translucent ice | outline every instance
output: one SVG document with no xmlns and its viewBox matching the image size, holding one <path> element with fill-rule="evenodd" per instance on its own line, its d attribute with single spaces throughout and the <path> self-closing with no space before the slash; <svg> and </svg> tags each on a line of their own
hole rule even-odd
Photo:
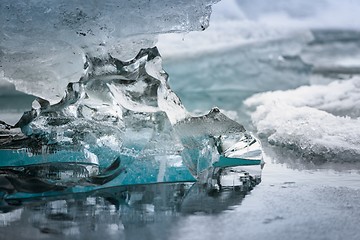
<svg viewBox="0 0 360 240">
<path fill-rule="evenodd" d="M 84 72 L 82 67 L 86 61 L 86 55 L 96 56 L 100 57 L 109 53 L 114 57 L 125 60 L 133 58 L 141 48 L 154 46 L 155 34 L 167 32 L 185 32 L 195 30 L 203 30 L 208 27 L 211 10 L 211 5 L 218 0 L 175 1 L 171 0 L 160 1 L 130 1 L 108 0 L 104 2 L 92 1 L 40 0 L 20 1 L 5 0 L 0 2 L 0 76 L 15 84 L 18 90 L 44 98 L 55 104 L 62 96 L 62 89 L 70 82 L 77 82 Z"/>
<path fill-rule="evenodd" d="M 0 164 L 5 169 L 6 183 L 21 192 L 32 191 L 38 184 L 49 190 L 55 190 L 52 185 L 55 181 L 57 187 L 69 187 L 76 183 L 80 185 L 66 191 L 82 192 L 102 186 L 109 187 L 122 185 L 182 181 L 192 181 L 199 180 L 210 185 L 221 185 L 219 169 L 252 165 L 257 166 L 259 170 L 254 176 L 259 176 L 262 162 L 262 152 L 259 142 L 248 133 L 242 125 L 222 114 L 218 108 L 214 108 L 206 115 L 195 117 L 188 113 L 177 96 L 167 84 L 168 75 L 162 68 L 160 55 L 156 47 L 142 50 L 134 59 L 126 62 L 118 60 L 110 55 L 106 58 L 88 57 L 84 76 L 77 82 L 68 84 L 64 97 L 58 103 L 50 104 L 46 99 L 38 98 L 33 102 L 31 111 L 26 112 L 14 127 L 2 122 L 1 127 L 4 136 L 0 143 L 0 157 L 4 159 Z M 14 171 L 25 181 L 19 183 L 8 175 Z M 35 179 L 35 183 L 26 181 L 30 177 Z M 46 178 L 47 174 L 56 178 Z M 21 128 L 22 133 L 17 130 Z"/>
<path fill-rule="evenodd" d="M 245 161 L 239 159 L 245 159 L 250 160 L 249 164 L 259 161 L 258 164 L 261 164 L 262 155 L 261 148 L 258 142 L 246 131 L 242 125 L 232 120 L 220 112 L 220 109 L 214 108 L 207 114 L 203 116 L 187 118 L 181 121 L 174 126 L 176 131 L 179 136 L 184 148 L 182 155 L 184 161 L 194 175 L 201 175 L 203 171 L 208 170 L 209 166 L 209 158 L 214 167 L 227 167 L 239 165 L 247 165 Z M 233 162 L 228 159 L 234 159 Z"/>
<path fill-rule="evenodd" d="M 187 113 L 178 98 L 167 85 L 167 75 L 162 69 L 160 56 L 156 48 L 142 50 L 132 61 L 123 62 L 110 56 L 106 59 L 91 58 L 87 62 L 86 75 L 78 82 L 68 84 L 65 96 L 58 103 L 51 105 L 47 100 L 39 98 L 33 102 L 32 110 L 24 114 L 17 124 L 26 135 L 41 136 L 46 140 L 48 144 L 53 143 L 75 142 L 84 141 L 88 143 L 106 136 L 111 136 L 117 139 L 122 139 L 121 135 L 131 128 L 154 127 L 143 122 L 147 121 L 162 124 L 167 121 L 173 124 L 186 117 Z M 121 146 L 122 142 L 117 142 L 116 146 Z M 106 143 L 111 143 L 108 138 Z"/>
<path fill-rule="evenodd" d="M 212 4 L 218 0 L 174 1 L 107 1 L 103 3 L 94 2 L 42 1 L 31 0 L 26 2 L 2 1 L 0 5 L 0 36 L 1 78 L 13 83 L 17 89 L 37 97 L 32 106 L 13 127 L 1 122 L 0 157 L 5 160 L 0 162 L 0 176 L 8 193 L 18 192 L 34 194 L 39 192 L 48 192 L 50 196 L 54 191 L 63 190 L 68 193 L 79 192 L 123 185 L 199 180 L 215 182 L 220 179 L 219 169 L 241 165 L 254 165 L 260 167 L 262 162 L 260 145 L 241 125 L 230 119 L 215 108 L 206 115 L 198 117 L 191 117 L 167 83 L 168 75 L 162 68 L 160 55 L 154 45 L 156 33 L 183 32 L 207 29 Z"/>
</svg>

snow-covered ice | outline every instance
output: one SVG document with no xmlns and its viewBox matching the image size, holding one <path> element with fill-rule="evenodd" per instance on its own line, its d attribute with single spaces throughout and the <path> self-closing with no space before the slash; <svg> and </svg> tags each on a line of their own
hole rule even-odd
<svg viewBox="0 0 360 240">
<path fill-rule="evenodd" d="M 335 81 L 327 85 L 321 85 L 303 86 L 293 90 L 268 92 L 257 94 L 249 98 L 245 101 L 245 105 L 252 109 L 251 118 L 259 136 L 270 143 L 284 148 L 290 150 L 295 150 L 300 155 L 305 157 L 337 162 L 347 161 L 351 162 L 358 161 L 360 154 L 360 132 L 359 128 L 360 120 L 359 116 L 360 90 L 360 79 L 356 77 L 349 80 Z"/>
</svg>

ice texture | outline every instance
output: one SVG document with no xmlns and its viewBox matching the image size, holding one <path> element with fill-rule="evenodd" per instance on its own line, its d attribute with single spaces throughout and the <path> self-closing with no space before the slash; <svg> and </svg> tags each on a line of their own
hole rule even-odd
<svg viewBox="0 0 360 240">
<path fill-rule="evenodd" d="M 156 33 L 175 32 L 186 32 L 196 30 L 203 30 L 208 27 L 211 10 L 211 6 L 216 0 L 175 1 L 171 0 L 161 1 L 130 1 L 108 0 L 103 2 L 95 1 L 88 1 L 44 0 L 16 1 L 5 0 L 0 2 L 0 74 L 1 78 L 13 83 L 18 90 L 44 98 L 54 103 L 62 98 L 62 90 L 70 82 L 77 82 L 84 73 L 83 66 L 86 61 L 86 56 L 106 56 L 109 52 L 114 57 L 124 60 L 128 60 L 134 57 L 140 49 L 154 46 Z"/>
<path fill-rule="evenodd" d="M 228 158 L 255 160 L 262 160 L 262 155 L 261 148 L 258 142 L 246 131 L 242 125 L 222 114 L 218 108 L 213 108 L 208 114 L 201 116 L 187 118 L 177 123 L 174 127 L 184 147 L 182 154 L 183 160 L 194 175 L 200 175 L 209 168 L 209 160 L 215 167 L 217 163 L 221 167 L 230 167 L 229 163 L 222 161 L 221 156 Z"/>
<path fill-rule="evenodd" d="M 68 84 L 63 98 L 58 103 L 52 104 L 43 98 L 37 98 L 32 104 L 32 109 L 24 114 L 15 126 L 0 122 L 2 137 L 0 141 L 0 158 L 5 159 L 0 164 L 5 173 L 5 182 L 11 191 L 34 194 L 38 193 L 35 186 L 42 186 L 45 191 L 85 192 L 103 187 L 137 184 L 198 180 L 211 186 L 221 186 L 221 176 L 226 175 L 233 176 L 220 170 L 224 168 L 253 165 L 259 169 L 252 178 L 256 182 L 261 173 L 262 153 L 260 144 L 242 125 L 224 115 L 218 108 L 213 108 L 208 114 L 201 116 L 192 116 L 185 108 L 178 97 L 169 87 L 167 74 L 162 68 L 162 59 L 156 47 L 141 50 L 135 58 L 129 61 L 121 61 L 109 55 L 105 58 L 92 57 L 87 59 L 84 76 L 77 82 Z M 14 175 L 21 177 L 22 181 L 18 182 Z M 245 170 L 235 170 L 243 175 Z"/>
<path fill-rule="evenodd" d="M 156 48 L 142 49 L 132 61 L 123 62 L 110 56 L 106 59 L 88 58 L 86 72 L 79 82 L 69 83 L 65 95 L 60 102 L 52 105 L 45 99 L 37 98 L 33 103 L 32 110 L 25 113 L 14 127 L 20 127 L 25 135 L 38 138 L 45 144 L 58 144 L 64 147 L 71 146 L 90 146 L 107 147 L 115 151 L 129 143 L 141 149 L 147 147 L 150 139 L 155 140 L 160 134 L 170 130 L 172 124 L 186 118 L 188 114 L 178 97 L 172 91 L 167 84 L 168 76 L 161 66 L 161 58 Z M 173 146 L 176 150 L 176 144 L 167 146 Z"/>
<path fill-rule="evenodd" d="M 259 136 L 274 145 L 280 146 L 286 149 L 292 149 L 302 156 L 306 157 L 315 161 L 346 162 L 358 161 L 360 154 L 359 108 L 360 100 L 360 80 L 357 76 L 349 80 L 342 80 L 335 81 L 327 85 L 321 85 L 303 86 L 293 90 L 268 92 L 257 94 L 249 98 L 245 102 L 246 105 L 254 110 L 251 114 L 251 118 L 257 130 Z"/>
</svg>

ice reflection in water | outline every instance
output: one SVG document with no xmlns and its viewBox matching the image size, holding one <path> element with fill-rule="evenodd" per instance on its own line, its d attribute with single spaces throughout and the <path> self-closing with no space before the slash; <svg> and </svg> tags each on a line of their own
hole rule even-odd
<svg viewBox="0 0 360 240">
<path fill-rule="evenodd" d="M 219 191 L 210 191 L 202 185 L 197 183 L 185 183 L 140 185 L 136 186 L 106 189 L 85 195 L 66 196 L 44 200 L 25 200 L 21 202 L 13 202 L 9 204 L 22 204 L 18 206 L 13 205 L 0 208 L 4 212 L 0 214 L 0 231 L 11 239 L 15 237 L 23 237 L 27 239 L 65 238 L 98 239 L 97 237 L 106 237 L 117 239 L 124 237 L 135 238 L 139 234 L 136 228 L 156 229 L 160 226 L 173 226 L 179 217 L 191 214 L 217 214 L 232 208 L 232 206 L 239 205 L 243 199 L 257 183 L 244 180 L 241 185 L 233 187 L 226 187 Z M 158 231 L 165 232 L 164 239 L 166 235 L 166 228 L 161 227 Z M 32 234 L 25 237 L 26 233 Z M 14 231 L 15 227 L 19 231 Z M 147 237 L 152 239 L 151 235 Z"/>
</svg>

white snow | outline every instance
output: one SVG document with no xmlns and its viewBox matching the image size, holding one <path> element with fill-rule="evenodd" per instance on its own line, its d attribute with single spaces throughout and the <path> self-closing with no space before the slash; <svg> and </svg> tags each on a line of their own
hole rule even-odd
<svg viewBox="0 0 360 240">
<path fill-rule="evenodd" d="M 346 81 L 335 81 L 327 85 L 304 86 L 293 90 L 268 92 L 257 94 L 249 98 L 244 102 L 247 107 L 252 108 L 251 119 L 257 130 L 258 135 L 262 138 L 266 139 L 269 143 L 287 148 L 294 149 L 301 152 L 302 156 L 326 158 L 330 161 L 355 161 L 360 159 L 360 120 L 359 115 L 354 113 L 359 112 L 360 92 L 360 78 L 354 78 Z"/>
</svg>

